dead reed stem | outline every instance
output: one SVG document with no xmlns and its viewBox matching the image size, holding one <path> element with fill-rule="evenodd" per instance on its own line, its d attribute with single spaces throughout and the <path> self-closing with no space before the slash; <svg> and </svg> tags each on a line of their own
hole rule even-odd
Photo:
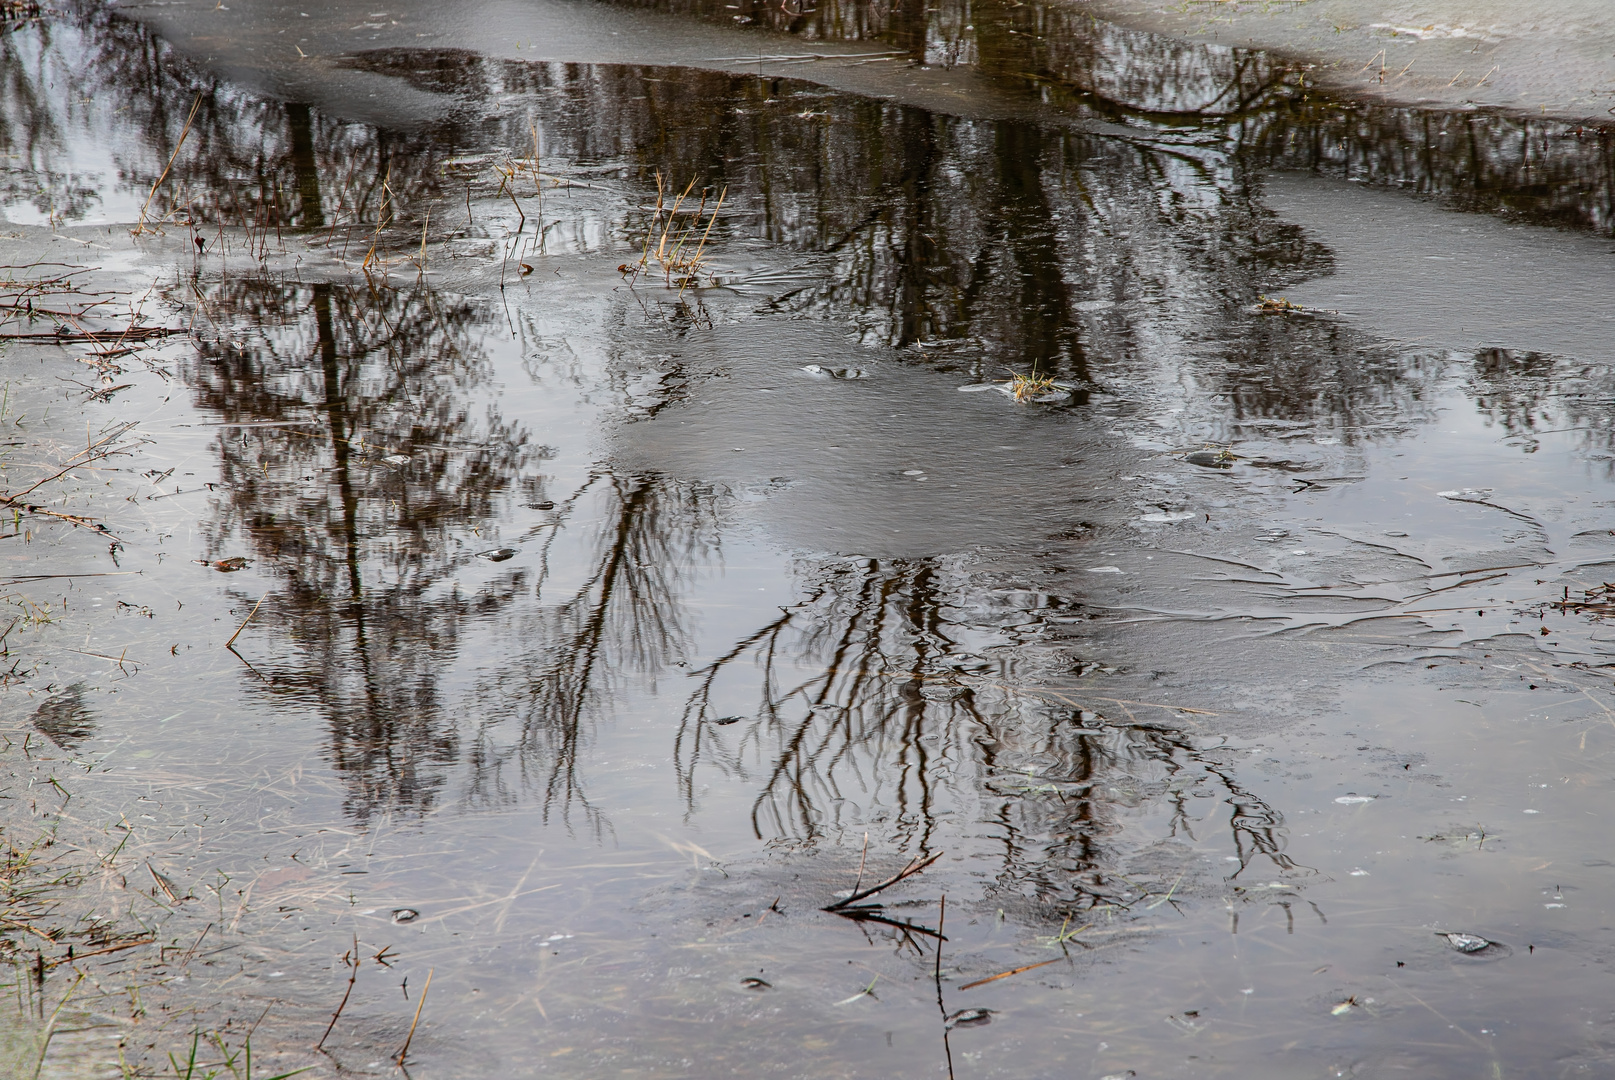
<svg viewBox="0 0 1615 1080">
<path fill-rule="evenodd" d="M 427 209 L 423 223 L 418 264 L 419 274 L 424 275 L 426 271 L 426 257 L 427 235 L 430 217 L 430 210 Z"/>
<path fill-rule="evenodd" d="M 538 223 L 537 227 L 538 235 L 537 239 L 539 253 L 543 254 L 545 250 L 545 231 L 543 221 L 542 183 L 540 155 L 541 149 L 535 121 L 531 126 L 533 138 L 533 156 L 532 161 L 536 195 L 538 202 Z"/>
<path fill-rule="evenodd" d="M 266 592 L 254 606 L 246 617 L 225 645 L 227 649 L 232 648 L 235 641 L 254 616 L 261 605 L 270 593 Z"/>
<path fill-rule="evenodd" d="M 389 209 L 395 200 L 390 189 L 390 174 L 391 168 L 390 163 L 382 184 L 383 198 L 378 211 L 376 226 L 370 247 L 360 268 L 368 271 L 375 257 L 375 253 L 382 231 L 390 220 Z"/>
<path fill-rule="evenodd" d="M 704 248 L 727 193 L 727 186 L 720 193 L 717 203 L 713 210 L 695 254 L 688 263 L 689 271 L 686 275 L 680 290 L 680 296 L 693 278 L 698 273 Z"/>
<path fill-rule="evenodd" d="M 200 105 L 202 95 L 198 94 L 191 109 L 178 141 L 164 169 L 152 187 L 139 215 L 136 228 L 131 232 L 139 236 L 145 229 L 145 217 L 155 193 L 168 176 L 173 164 L 189 133 Z"/>
<path fill-rule="evenodd" d="M 1014 968 L 982 979 L 965 984 L 958 989 L 967 990 L 1018 974 L 1053 964 L 1059 962 L 1063 957 Z"/>
<path fill-rule="evenodd" d="M 407 1035 L 406 1040 L 396 1059 L 397 1065 L 403 1067 L 411 1044 L 430 985 L 434 969 L 429 969 L 428 976 L 420 996 L 411 1026 Z"/>
</svg>

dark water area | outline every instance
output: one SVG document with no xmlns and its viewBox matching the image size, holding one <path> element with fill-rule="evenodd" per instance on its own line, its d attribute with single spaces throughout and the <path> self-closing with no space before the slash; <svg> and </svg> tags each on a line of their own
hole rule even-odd
<svg viewBox="0 0 1615 1080">
<path fill-rule="evenodd" d="M 1615 1058 L 1604 806 L 1611 790 L 1612 432 L 1608 296 L 1613 162 L 1608 131 L 1513 116 L 1373 107 L 1318 94 L 1299 64 L 1121 30 L 1064 7 L 1015 6 L 677 6 L 690 37 L 631 41 L 646 63 L 521 60 L 482 46 L 488 35 L 543 41 L 549 8 L 458 12 L 430 46 L 413 43 L 419 10 L 309 13 L 360 35 L 294 77 L 386 96 L 347 111 L 263 91 L 300 61 L 207 60 L 136 21 L 209 17 L 83 7 L 0 30 L 5 464 L 0 716 L 7 927 L 0 941 L 20 1007 L 0 1022 L 0 1050 L 51 1077 L 183 1075 L 197 1031 L 208 1062 L 251 1040 L 260 1075 L 388 1075 L 405 1040 L 409 1076 L 1600 1076 Z M 923 108 L 906 62 L 972 77 L 970 108 Z M 303 14 L 247 4 L 229 49 L 256 49 Z M 673 238 L 702 263 L 664 272 L 653 254 L 685 185 Z M 574 5 L 567 25 L 625 26 L 634 8 Z M 71 873 L 29 886 L 22 852 L 47 852 Z M 772 70 L 720 69 L 761 42 Z M 923 864 L 855 909 L 837 901 Z M 893 55 L 816 55 L 815 41 Z M 851 93 L 831 66 L 890 92 Z M 1053 380 L 1017 399 L 1011 376 Z"/>
<path fill-rule="evenodd" d="M 1305 169 L 1434 197 L 1456 209 L 1522 214 L 1534 220 L 1609 233 L 1614 202 L 1609 129 L 1593 119 L 1571 123 L 1473 109 L 1449 110 L 1384 107 L 1321 91 L 1310 81 L 1306 63 L 1258 50 L 1188 42 L 1104 22 L 1077 5 L 1034 3 L 795 3 L 643 0 L 636 6 L 789 35 L 805 42 L 859 43 L 891 49 L 890 56 L 864 61 L 978 71 L 1007 96 L 1035 99 L 1062 114 L 1187 135 L 1202 131 L 1255 168 Z"/>
</svg>

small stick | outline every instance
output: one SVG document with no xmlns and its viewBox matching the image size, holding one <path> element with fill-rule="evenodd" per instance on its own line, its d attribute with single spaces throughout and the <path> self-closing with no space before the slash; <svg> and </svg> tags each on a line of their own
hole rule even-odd
<svg viewBox="0 0 1615 1080">
<path fill-rule="evenodd" d="M 133 948 L 143 945 L 151 944 L 154 939 L 150 937 L 144 937 L 131 941 L 88 952 L 80 952 L 75 955 L 74 960 L 79 960 L 95 956 L 108 954 Z M 48 968 L 54 968 L 62 964 L 72 962 L 64 958 L 47 962 Z"/>
<path fill-rule="evenodd" d="M 210 922 L 206 925 L 196 941 L 187 952 L 180 960 L 180 966 L 187 964 L 194 955 L 202 942 L 213 927 L 214 924 Z"/>
<path fill-rule="evenodd" d="M 758 918 L 757 926 L 760 926 L 765 919 L 769 911 L 778 911 L 777 905 L 780 898 L 778 895 L 775 900 L 769 907 L 765 909 L 762 915 Z"/>
<path fill-rule="evenodd" d="M 405 1042 L 396 1060 L 401 1068 L 404 1064 L 410 1044 L 416 1029 L 421 1011 L 429 989 L 430 983 L 434 969 L 429 969 L 428 977 L 420 995 L 414 1017 Z"/>
<path fill-rule="evenodd" d="M 939 851 L 928 858 L 922 860 L 917 856 L 907 867 L 891 878 L 866 890 L 857 891 L 831 905 L 820 910 L 837 911 L 879 892 L 923 870 L 942 856 L 943 852 Z"/>
<path fill-rule="evenodd" d="M 513 204 L 518 211 L 519 216 L 518 237 L 525 231 L 525 214 L 518 202 L 513 189 L 507 191 L 507 194 L 511 197 Z"/>
<path fill-rule="evenodd" d="M 234 642 L 242 631 L 255 615 L 258 609 L 269 594 L 267 591 L 254 606 L 246 618 L 227 642 L 225 647 L 228 649 L 232 647 Z"/>
<path fill-rule="evenodd" d="M 951 1054 L 950 1027 L 940 979 L 940 972 L 944 939 L 942 932 L 944 928 L 946 899 L 943 893 L 940 899 L 934 977 L 934 982 L 939 1010 L 943 1021 L 943 1041 L 948 1071 L 949 1080 L 954 1080 L 954 1068 Z"/>
<path fill-rule="evenodd" d="M 173 903 L 177 904 L 182 902 L 172 883 L 166 876 L 155 870 L 148 860 L 146 864 L 149 872 L 157 885 L 169 899 Z"/>
<path fill-rule="evenodd" d="M 1474 86 L 1477 88 L 1488 80 L 1491 75 L 1500 69 L 1500 65 L 1496 65 L 1481 78 Z"/>
<path fill-rule="evenodd" d="M 996 974 L 961 986 L 959 990 L 966 990 L 1031 970 L 1059 962 L 1060 958 L 1054 959 L 1020 967 Z"/>
<path fill-rule="evenodd" d="M 358 946 L 357 936 L 355 933 L 350 975 L 345 993 L 333 1015 L 327 1029 L 315 1046 L 316 1051 L 323 1049 L 323 1044 L 331 1033 L 336 1022 L 348 1001 L 355 983 L 361 959 Z"/>
<path fill-rule="evenodd" d="M 866 830 L 856 881 L 853 892 L 856 893 L 861 886 L 861 882 L 867 856 L 868 834 Z"/>
</svg>

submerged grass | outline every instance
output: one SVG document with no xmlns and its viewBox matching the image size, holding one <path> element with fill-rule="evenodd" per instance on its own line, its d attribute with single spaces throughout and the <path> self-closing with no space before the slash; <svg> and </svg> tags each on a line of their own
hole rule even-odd
<svg viewBox="0 0 1615 1080">
<path fill-rule="evenodd" d="M 216 941 L 229 934 L 225 878 L 184 887 L 156 867 L 157 859 L 173 856 L 172 834 L 165 828 L 140 835 L 126 819 L 105 827 L 72 812 L 75 792 L 59 778 L 95 765 L 29 748 L 32 732 L 0 731 L 0 753 L 8 772 L 0 787 L 0 895 L 0 992 L 11 1004 L 0 1004 L 0 1077 L 22 1079 L 115 1075 L 124 1080 L 283 1080 L 321 1068 L 294 1060 L 312 1058 L 309 1046 L 272 1039 L 277 1058 L 293 1060 L 270 1071 L 256 1065 L 253 1040 L 262 1012 L 247 1028 L 237 1013 L 241 1000 L 206 1004 L 188 996 L 185 986 L 208 978 L 212 954 L 237 947 Z M 203 898 L 208 891 L 218 893 L 217 913 Z M 242 889 L 242 908 L 251 890 Z"/>
<path fill-rule="evenodd" d="M 253 1080 L 252 1044 L 250 1035 L 244 1039 L 241 1045 L 233 1050 L 217 1032 L 208 1033 L 194 1032 L 189 1052 L 184 1061 L 182 1070 L 181 1061 L 171 1052 L 168 1057 L 174 1080 L 215 1080 L 228 1074 L 234 1080 Z M 205 1039 L 220 1058 L 217 1062 L 198 1061 L 198 1053 Z M 261 1078 L 261 1080 L 283 1080 L 313 1070 L 313 1065 Z M 135 1075 L 126 1070 L 126 1077 L 131 1078 Z"/>
</svg>

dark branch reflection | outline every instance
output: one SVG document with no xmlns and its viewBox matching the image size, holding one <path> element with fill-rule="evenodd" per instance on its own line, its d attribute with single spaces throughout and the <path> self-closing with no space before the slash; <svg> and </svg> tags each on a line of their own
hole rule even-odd
<svg viewBox="0 0 1615 1080">
<path fill-rule="evenodd" d="M 1178 391 L 1231 438 L 1273 424 L 1328 430 L 1347 443 L 1426 415 L 1433 361 L 1365 343 L 1332 322 L 1265 319 L 1249 311 L 1258 294 L 1327 270 L 1329 254 L 1262 206 L 1262 170 L 1299 167 L 1418 191 L 1460 206 L 1609 231 L 1615 170 L 1606 136 L 1550 121 L 1343 105 L 1305 87 L 1300 69 L 1244 51 L 1168 42 L 1045 5 L 799 3 L 741 6 L 739 16 L 812 37 L 886 41 L 923 64 L 974 64 L 1017 104 L 1015 120 L 978 120 L 832 92 L 802 81 L 651 67 L 517 63 L 446 49 L 356 53 L 345 64 L 456 98 L 457 122 L 413 133 L 390 132 L 252 95 L 176 57 L 154 37 L 98 6 L 0 35 L 0 147 L 28 165 L 0 178 L 3 204 L 69 222 L 141 201 L 174 156 L 151 212 L 159 221 L 293 231 L 339 255 L 350 225 L 365 230 L 452 202 L 456 240 L 506 242 L 514 224 L 489 209 L 492 162 L 542 141 L 546 171 L 588 178 L 565 202 L 548 251 L 619 256 L 643 236 L 656 174 L 730 192 L 712 238 L 715 264 L 755 240 L 759 266 L 735 254 L 723 284 L 779 316 L 831 319 L 905 358 L 996 378 L 1005 367 L 1048 372 L 1084 386 Z M 566 489 L 536 468 L 549 452 L 499 407 L 492 342 L 516 330 L 530 365 L 543 332 L 533 315 L 415 285 L 297 282 L 259 271 L 217 279 L 211 266 L 170 290 L 197 321 L 200 348 L 186 375 L 218 429 L 219 478 L 205 531 L 210 555 L 261 559 L 276 583 L 256 622 L 276 632 L 271 656 L 242 674 L 259 692 L 317 708 L 354 817 L 540 798 L 550 819 L 603 834 L 611 827 L 591 793 L 588 752 L 599 725 L 633 691 L 665 682 L 699 647 L 693 574 L 719 563 L 719 493 L 682 481 L 572 461 Z M 1136 905 L 1152 886 L 1128 869 L 1140 852 L 1211 827 L 1225 831 L 1239 864 L 1289 869 L 1280 816 L 1240 784 L 1230 757 L 1170 724 L 1035 691 L 1069 678 L 1069 655 L 1040 667 L 1037 630 L 1068 601 L 993 588 L 946 561 L 803 563 L 801 600 L 766 617 L 698 671 L 675 734 L 675 781 L 692 812 L 713 773 L 749 787 L 758 837 L 809 844 L 857 822 L 919 852 L 934 847 L 948 809 L 967 807 L 990 826 L 1001 892 L 1070 908 Z M 1482 354 L 1474 368 L 1476 402 L 1512 435 L 1547 426 L 1546 403 L 1574 377 L 1591 392 L 1562 408 L 1589 418 L 1610 398 L 1604 383 L 1537 358 Z M 629 354 L 649 352 L 634 302 L 616 294 L 599 327 L 610 361 L 572 359 L 567 385 L 627 398 Z M 457 581 L 516 498 L 556 505 L 523 544 L 540 554 L 468 591 Z M 646 415 L 698 378 L 670 360 L 625 415 Z M 116 175 L 78 175 L 74 148 L 101 139 Z M 715 325 L 696 291 L 674 318 L 676 336 Z M 69 740 L 85 720 L 66 703 L 39 723 Z M 502 655 L 462 664 L 468 643 L 492 634 Z"/>
<path fill-rule="evenodd" d="M 1168 723 L 1148 723 L 1116 705 L 1113 716 L 1069 704 L 1070 697 L 1017 670 L 1017 644 L 1036 640 L 1042 620 L 1072 607 L 1052 596 L 1014 592 L 992 597 L 937 561 L 843 560 L 812 570 L 809 597 L 757 628 L 696 672 L 675 742 L 679 779 L 690 812 L 698 807 L 704 769 L 757 788 L 751 823 L 759 839 L 809 844 L 856 824 L 883 823 L 888 840 L 918 854 L 932 850 L 943 815 L 974 806 L 977 821 L 990 825 L 999 891 L 1067 911 L 1131 906 L 1152 893 L 1124 872 L 1131 858 L 1160 841 L 1201 839 L 1193 831 L 1219 806 L 1217 827 L 1226 829 L 1239 865 L 1232 880 L 1256 860 L 1282 871 L 1300 870 L 1284 852 L 1283 817 L 1237 781 L 1231 757 Z M 756 703 L 750 716 L 725 716 L 719 704 L 749 693 Z M 1152 817 L 1161 823 L 1156 836 L 1143 824 Z"/>
<path fill-rule="evenodd" d="M 1580 123 L 1462 111 L 1390 107 L 1343 100 L 1307 84 L 1304 66 L 1264 52 L 1178 39 L 1099 21 L 1080 7 L 1037 0 L 941 0 L 923 5 L 874 0 L 739 0 L 619 0 L 628 4 L 771 28 L 811 40 L 884 42 L 917 64 L 942 67 L 968 65 L 997 80 L 1001 88 L 1081 116 L 1125 122 L 1167 135 L 1185 135 L 1180 149 L 1191 154 L 1224 138 L 1254 165 L 1312 168 L 1449 199 L 1463 209 L 1516 211 L 1535 218 L 1608 233 L 1615 228 L 1615 139 L 1610 130 Z"/>
<path fill-rule="evenodd" d="M 653 677 L 680 663 L 693 647 L 685 597 L 691 571 L 716 560 L 720 551 L 715 499 L 711 490 L 654 476 L 619 476 L 600 470 L 556 509 L 558 527 L 543 547 L 531 604 L 512 614 L 504 630 L 514 644 L 507 666 L 512 674 L 487 696 L 492 718 L 476 727 L 468 799 L 480 806 L 513 802 L 525 788 L 539 791 L 547 820 L 552 814 L 570 823 L 575 810 L 596 833 L 606 822 L 588 798 L 579 768 L 594 723 L 609 716 L 631 677 Z M 548 579 L 557 562 L 563 566 L 565 585 L 551 584 Z M 561 531 L 573 517 L 581 521 L 576 539 Z"/>
<path fill-rule="evenodd" d="M 458 735 L 441 694 L 438 677 L 457 646 L 462 621 L 477 605 L 500 604 L 499 597 L 463 598 L 451 582 L 455 568 L 473 557 L 458 536 L 492 514 L 494 498 L 510 489 L 535 451 L 519 426 L 478 405 L 474 393 L 488 369 L 477 334 L 485 309 L 425 291 L 238 278 L 208 287 L 190 281 L 202 311 L 229 311 L 232 326 L 215 341 L 204 339 L 189 377 L 199 404 L 219 417 L 220 478 L 208 541 L 215 558 L 233 555 L 232 545 L 245 541 L 282 581 L 258 618 L 280 626 L 299 659 L 268 670 L 275 693 L 314 700 L 330 719 L 332 762 L 351 788 L 351 806 L 361 817 L 380 807 L 426 808 L 443 782 L 441 768 L 458 757 Z"/>
<path fill-rule="evenodd" d="M 851 321 L 866 340 L 999 377 L 1005 368 L 1046 371 L 1080 386 L 1183 385 L 1203 399 L 1196 412 L 1221 416 L 1237 439 L 1245 419 L 1323 423 L 1344 441 L 1423 412 L 1402 364 L 1355 361 L 1361 345 L 1251 316 L 1255 297 L 1328 269 L 1329 254 L 1263 208 L 1260 172 L 1270 167 L 1310 169 L 1433 195 L 1458 205 L 1609 231 L 1615 198 L 1615 160 L 1607 135 L 1552 121 L 1373 107 L 1339 102 L 1304 85 L 1301 70 L 1250 51 L 1175 42 L 1034 3 L 970 8 L 951 2 L 929 7 L 853 3 L 741 12 L 813 38 L 922 40 L 927 64 L 946 51 L 1005 80 L 1003 93 L 1036 92 L 1045 120 L 978 121 L 837 93 L 790 80 L 664 68 L 494 61 L 463 50 L 380 50 L 352 55 L 345 64 L 456 99 L 457 121 L 410 135 L 335 120 L 305 106 L 257 99 L 182 61 L 148 33 L 98 7 L 9 35 L 11 91 L 0 108 L 0 144 L 33 163 L 29 190 L 5 194 L 71 220 L 111 194 L 60 168 L 75 138 L 114 146 L 118 176 L 99 180 L 139 203 L 178 145 L 193 100 L 198 117 L 153 205 L 157 219 L 305 231 L 334 254 L 389 220 L 413 236 L 430 205 L 460 199 L 463 176 L 442 166 L 451 152 L 527 153 L 535 132 L 553 169 L 579 168 L 618 186 L 615 204 L 568 200 L 555 244 L 632 243 L 645 227 L 644 207 L 658 171 L 730 190 L 715 244 L 755 236 L 799 257 L 797 266 L 727 274 L 729 287 L 761 296 L 777 311 Z M 65 112 L 46 82 L 71 85 L 69 100 L 120 102 L 118 114 Z M 1169 345 L 1185 338 L 1225 342 L 1227 363 L 1209 363 Z M 1128 124 L 1138 134 L 1124 139 L 1070 125 L 1072 115 Z M 502 241 L 507 226 L 482 217 L 458 231 Z M 729 20 L 727 5 L 689 8 Z M 480 115 L 511 100 L 526 107 Z"/>
<path fill-rule="evenodd" d="M 329 224 L 375 222 L 385 201 L 391 216 L 413 216 L 439 185 L 430 134 L 402 134 L 326 117 L 302 104 L 282 102 L 251 94 L 177 55 L 164 41 L 103 5 L 76 5 L 58 18 L 0 32 L 0 149 L 27 164 L 0 174 L 0 206 L 29 205 L 38 213 L 69 223 L 127 206 L 130 220 L 150 194 L 149 222 L 255 228 L 317 229 Z M 151 190 L 173 160 L 163 184 Z"/>
<path fill-rule="evenodd" d="M 1608 367 L 1540 353 L 1488 347 L 1475 353 L 1469 388 L 1478 413 L 1515 446 L 1530 454 L 1540 449 L 1540 436 L 1551 432 L 1571 435 L 1588 467 L 1615 477 L 1615 423 L 1611 423 L 1610 404 L 1615 401 L 1615 372 Z"/>
</svg>

